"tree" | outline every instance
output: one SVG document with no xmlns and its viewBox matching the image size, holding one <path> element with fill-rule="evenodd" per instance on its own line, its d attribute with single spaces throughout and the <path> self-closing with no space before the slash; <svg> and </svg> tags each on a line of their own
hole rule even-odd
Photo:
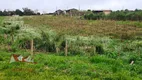
<svg viewBox="0 0 142 80">
<path fill-rule="evenodd" d="M 4 10 L 3 12 L 3 16 L 9 16 L 9 14 L 7 10 Z"/>
<path fill-rule="evenodd" d="M 2 11 L 0 11 L 0 16 L 3 16 L 4 15 Z"/>
<path fill-rule="evenodd" d="M 23 16 L 23 12 L 21 10 L 17 9 L 16 8 L 15 13 L 16 15 Z"/>
<path fill-rule="evenodd" d="M 23 8 L 24 13 L 23 11 L 24 15 L 35 15 L 34 11 L 30 9 L 26 8 Z"/>
</svg>

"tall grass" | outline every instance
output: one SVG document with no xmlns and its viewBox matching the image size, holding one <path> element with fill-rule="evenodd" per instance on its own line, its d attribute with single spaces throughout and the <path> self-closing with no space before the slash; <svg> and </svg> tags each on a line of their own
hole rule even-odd
<svg viewBox="0 0 142 80">
<path fill-rule="evenodd" d="M 1 17 L 0 15 L 0 25 L 1 25 L 3 20 L 4 20 L 5 17 Z"/>
<path fill-rule="evenodd" d="M 45 80 L 43 79 L 56 80 L 91 80 L 95 79 L 108 80 L 129 80 L 138 79 L 138 80 L 142 79 L 141 70 L 141 63 L 142 57 L 141 53 L 142 49 L 141 40 L 137 32 L 140 32 L 142 29 L 130 24 L 131 25 L 122 25 L 121 23 L 117 23 L 117 21 L 106 21 L 102 20 L 94 21 L 81 20 L 74 17 L 71 18 L 62 16 L 32 16 L 30 17 L 26 17 L 18 19 L 19 18 L 8 18 L 8 21 L 17 23 L 18 22 L 14 20 L 24 20 L 25 24 L 20 25 L 20 29 L 16 33 L 14 36 L 14 42 L 12 47 L 18 50 L 14 52 L 6 52 L 6 50 L 0 48 L 0 79 L 8 80 L 23 79 L 29 80 L 34 79 L 38 79 Z M 25 50 L 30 48 L 30 41 L 32 38 L 34 41 L 34 49 L 36 53 L 34 57 L 36 64 L 23 63 L 17 62 L 9 64 L 10 54 L 21 54 L 26 56 L 30 54 Z M 66 43 L 68 46 L 68 56 L 64 57 Z M 1 41 L 6 41 L 5 38 L 2 38 Z M 8 44 L 8 42 L 1 42 L 4 44 Z M 133 60 L 134 64 L 130 65 Z M 6 39 L 10 41 L 10 38 Z M 10 35 L 7 36 L 10 37 Z M 48 56 L 47 54 L 48 51 Z M 54 52 L 59 52 L 57 53 Z"/>
<path fill-rule="evenodd" d="M 101 36 L 111 36 L 117 38 L 128 39 L 126 38 L 130 39 L 136 36 L 141 33 L 142 28 L 136 25 L 137 26 L 133 25 L 136 23 L 140 24 L 140 22 L 134 22 L 134 24 L 130 22 L 128 22 L 128 25 L 122 24 L 123 23 L 127 23 L 125 22 L 116 21 L 104 20 L 99 20 L 95 21 L 89 20 L 82 20 L 74 17 L 70 18 L 72 17 L 58 16 L 34 16 L 30 17 L 24 17 L 23 20 L 24 20 L 26 24 L 33 25 L 34 27 L 45 26 L 45 25 L 56 31 L 59 34 L 73 35 L 88 36 L 92 35 Z"/>
</svg>

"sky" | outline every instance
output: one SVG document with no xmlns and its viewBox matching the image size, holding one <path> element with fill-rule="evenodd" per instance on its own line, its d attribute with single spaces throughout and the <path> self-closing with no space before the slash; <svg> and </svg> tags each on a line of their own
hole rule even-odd
<svg viewBox="0 0 142 80">
<path fill-rule="evenodd" d="M 9 10 L 21 9 L 26 7 L 31 9 L 34 10 L 38 10 L 40 12 L 53 12 L 58 9 L 62 9 L 64 10 L 74 8 L 82 10 L 89 10 L 87 9 L 96 10 L 109 10 L 107 9 L 116 10 L 128 9 L 132 10 L 137 9 L 142 9 L 142 0 L 1 0 L 0 5 L 0 10 L 8 9 Z"/>
</svg>

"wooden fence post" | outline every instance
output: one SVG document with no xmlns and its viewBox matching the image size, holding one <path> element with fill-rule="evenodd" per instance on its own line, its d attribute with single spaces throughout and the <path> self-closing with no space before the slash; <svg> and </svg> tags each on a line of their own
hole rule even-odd
<svg viewBox="0 0 142 80">
<path fill-rule="evenodd" d="M 96 46 L 93 46 L 94 52 L 94 56 L 96 53 Z"/>
<path fill-rule="evenodd" d="M 59 49 L 60 48 L 56 47 L 56 53 L 59 54 Z"/>
<path fill-rule="evenodd" d="M 34 43 L 32 38 L 31 43 L 31 56 L 33 56 L 33 52 L 34 48 L 33 49 L 34 46 L 33 45 Z"/>
<path fill-rule="evenodd" d="M 65 42 L 65 56 L 67 56 L 68 52 L 68 48 L 67 39 Z"/>
</svg>

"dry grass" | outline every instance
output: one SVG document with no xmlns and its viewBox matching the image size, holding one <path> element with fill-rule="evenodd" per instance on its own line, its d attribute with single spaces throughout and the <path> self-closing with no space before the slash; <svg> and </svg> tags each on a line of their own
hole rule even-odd
<svg viewBox="0 0 142 80">
<path fill-rule="evenodd" d="M 118 21 L 99 20 L 95 21 L 87 20 L 82 20 L 78 18 L 73 17 L 57 16 L 37 16 L 27 17 L 28 16 L 24 17 L 24 19 L 25 23 L 31 25 L 35 27 L 38 27 L 47 26 L 54 30 L 58 33 L 60 34 L 75 35 L 87 36 L 90 35 L 104 35 L 116 37 L 124 36 L 128 37 L 126 36 L 136 36 L 138 34 L 142 34 L 142 28 L 137 27 L 133 25 L 128 25 L 118 24 Z"/>
</svg>

